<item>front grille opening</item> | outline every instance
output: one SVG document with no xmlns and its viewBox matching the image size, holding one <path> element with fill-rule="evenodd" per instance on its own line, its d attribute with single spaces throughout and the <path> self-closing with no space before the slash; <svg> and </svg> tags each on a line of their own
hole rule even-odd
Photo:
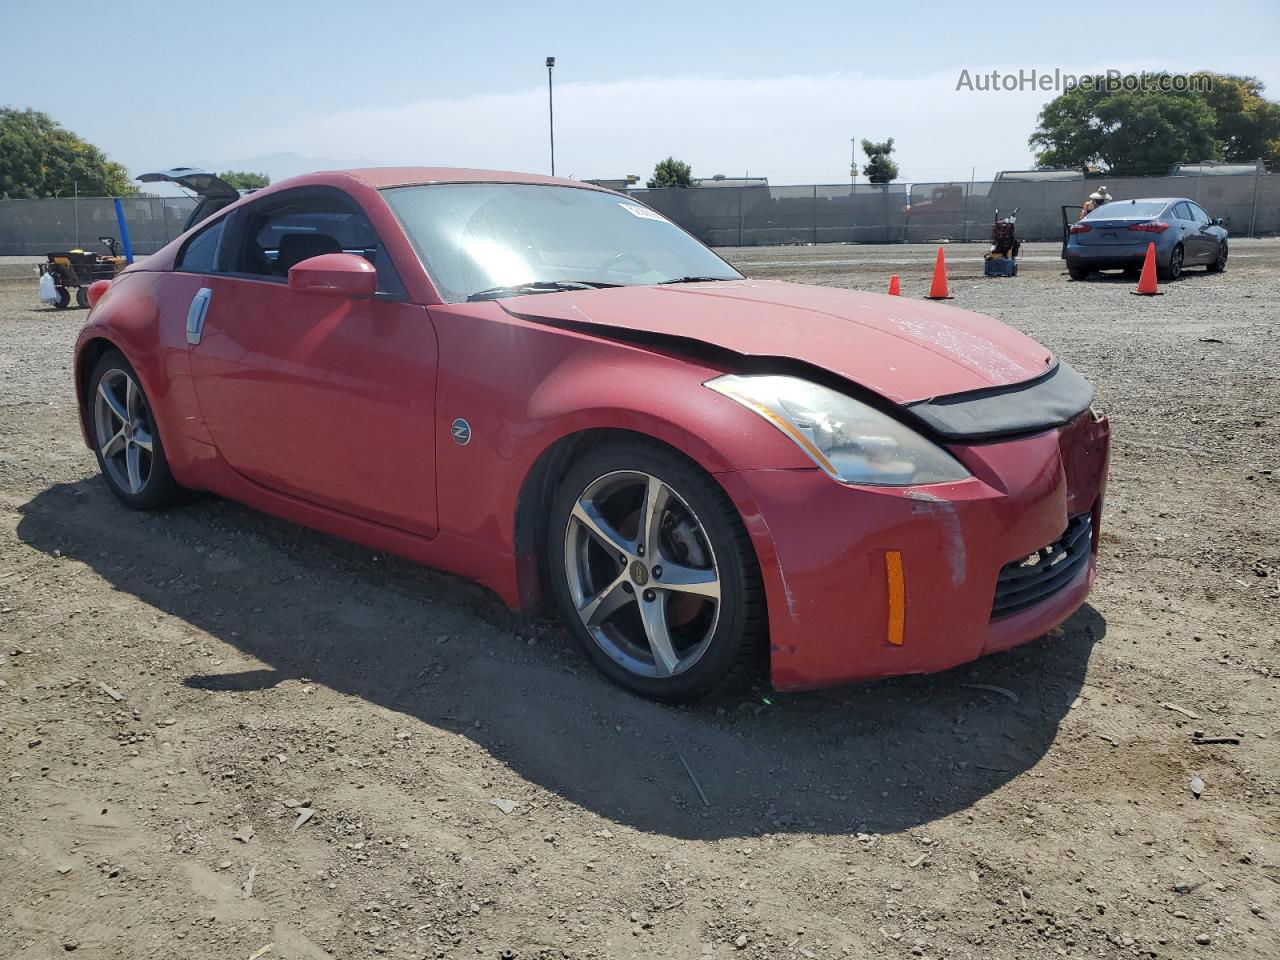
<svg viewBox="0 0 1280 960">
<path fill-rule="evenodd" d="M 1060 538 L 1025 558 L 1006 564 L 999 573 L 991 615 L 992 620 L 1025 610 L 1043 601 L 1067 585 L 1088 562 L 1092 537 L 1091 515 L 1086 513 L 1070 518 L 1066 531 Z"/>
</svg>

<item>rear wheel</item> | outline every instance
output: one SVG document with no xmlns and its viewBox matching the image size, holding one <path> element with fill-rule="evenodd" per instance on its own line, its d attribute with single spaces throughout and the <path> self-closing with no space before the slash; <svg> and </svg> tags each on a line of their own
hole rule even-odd
<svg viewBox="0 0 1280 960">
<path fill-rule="evenodd" d="M 76 287 L 75 299 L 78 307 L 83 308 L 88 307 L 88 288 L 85 286 Z"/>
<path fill-rule="evenodd" d="M 1207 266 L 1208 273 L 1219 273 L 1224 271 L 1227 265 L 1228 251 L 1228 245 L 1225 239 L 1219 243 L 1215 258 L 1216 259 Z"/>
<path fill-rule="evenodd" d="M 643 440 L 614 441 L 590 450 L 564 478 L 554 498 L 549 536 L 549 572 L 558 609 L 591 661 L 612 681 L 643 696 L 669 703 L 703 698 L 735 677 L 760 651 L 766 626 L 762 583 L 752 546 L 734 506 L 716 482 L 691 463 L 661 445 Z"/>
<path fill-rule="evenodd" d="M 182 489 L 172 477 L 150 405 L 131 366 L 118 351 L 110 350 L 99 359 L 91 376 L 87 402 L 95 454 L 104 479 L 114 495 L 129 507 L 140 510 L 159 509 L 179 501 Z"/>
<path fill-rule="evenodd" d="M 69 290 L 65 287 L 57 287 L 57 294 L 58 298 L 53 305 L 56 309 L 65 309 L 69 306 L 71 298 Z"/>
<path fill-rule="evenodd" d="M 1177 280 L 1182 275 L 1185 254 L 1183 246 L 1179 243 L 1171 252 L 1168 266 L 1161 268 L 1157 263 L 1157 271 L 1163 281 Z"/>
<path fill-rule="evenodd" d="M 1077 281 L 1083 281 L 1087 279 L 1093 271 L 1086 267 L 1074 265 L 1068 265 L 1068 272 L 1072 280 Z"/>
</svg>

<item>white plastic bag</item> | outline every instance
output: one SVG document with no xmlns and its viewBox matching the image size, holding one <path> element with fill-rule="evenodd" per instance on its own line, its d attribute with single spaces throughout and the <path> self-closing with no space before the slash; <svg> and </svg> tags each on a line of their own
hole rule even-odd
<svg viewBox="0 0 1280 960">
<path fill-rule="evenodd" d="M 39 298 L 41 302 L 52 304 L 58 304 L 60 297 L 53 276 L 47 272 L 41 275 L 39 283 Z"/>
</svg>

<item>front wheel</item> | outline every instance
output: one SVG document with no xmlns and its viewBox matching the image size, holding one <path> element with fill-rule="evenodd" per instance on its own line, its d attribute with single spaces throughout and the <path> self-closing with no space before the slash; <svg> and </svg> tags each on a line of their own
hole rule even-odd
<svg viewBox="0 0 1280 960">
<path fill-rule="evenodd" d="M 130 508 L 141 510 L 158 509 L 178 502 L 182 489 L 172 477 L 150 404 L 139 383 L 135 372 L 119 352 L 110 349 L 98 361 L 91 375 L 87 402 L 95 453 L 103 478 L 114 495 Z"/>
<path fill-rule="evenodd" d="M 702 699 L 737 676 L 762 648 L 766 627 L 763 587 L 753 547 L 732 502 L 714 480 L 689 461 L 655 442 L 613 441 L 590 450 L 567 474 L 554 497 L 549 534 L 549 572 L 560 613 L 591 661 L 612 681 L 642 696 L 668 703 Z"/>
<path fill-rule="evenodd" d="M 1228 245 L 1226 239 L 1219 243 L 1215 258 L 1216 259 L 1207 266 L 1208 273 L 1221 273 L 1226 269 L 1228 254 Z"/>
</svg>

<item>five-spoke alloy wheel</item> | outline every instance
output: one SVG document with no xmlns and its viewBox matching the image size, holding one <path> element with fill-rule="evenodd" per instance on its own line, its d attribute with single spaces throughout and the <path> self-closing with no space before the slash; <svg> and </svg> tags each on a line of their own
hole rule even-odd
<svg viewBox="0 0 1280 960">
<path fill-rule="evenodd" d="M 113 493 L 128 506 L 138 509 L 152 509 L 167 505 L 175 500 L 180 489 L 171 476 L 150 406 L 133 369 L 117 351 L 108 351 L 99 360 L 91 376 L 86 401 L 95 453 L 103 476 Z"/>
<path fill-rule="evenodd" d="M 670 677 L 691 667 L 706 650 L 718 619 L 721 592 L 714 554 L 701 523 L 685 502 L 662 479 L 643 472 L 622 471 L 601 476 L 578 497 L 565 530 L 565 574 L 578 617 L 601 649 L 631 672 L 644 677 Z"/>
<path fill-rule="evenodd" d="M 154 460 L 153 429 L 149 412 L 142 399 L 142 393 L 132 376 L 119 368 L 108 370 L 99 380 L 94 401 L 94 420 L 97 449 L 102 459 L 103 468 L 115 484 L 134 496 L 142 493 L 150 476 Z"/>
<path fill-rule="evenodd" d="M 731 676 L 756 650 L 763 628 L 762 592 L 753 552 L 731 503 L 713 480 L 683 458 L 653 443 L 616 443 L 592 451 L 568 474 L 560 490 L 549 536 L 551 543 L 550 571 L 564 618 L 593 660 L 608 676 L 630 689 L 656 699 L 677 701 L 701 698 Z"/>
</svg>

